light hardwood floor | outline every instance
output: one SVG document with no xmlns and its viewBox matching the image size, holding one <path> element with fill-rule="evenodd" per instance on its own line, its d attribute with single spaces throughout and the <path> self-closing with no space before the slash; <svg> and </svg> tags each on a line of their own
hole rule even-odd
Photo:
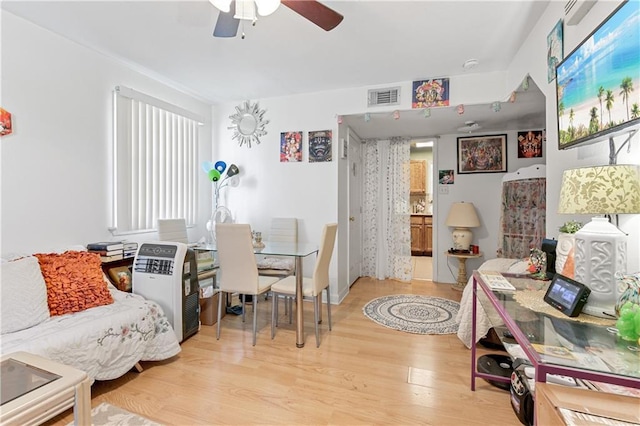
<svg viewBox="0 0 640 426">
<path fill-rule="evenodd" d="M 375 297 L 392 294 L 423 294 L 459 300 L 461 293 L 451 289 L 450 285 L 417 280 L 407 283 L 360 278 L 353 286 L 343 303 L 333 307 L 333 329 L 330 333 L 322 323 L 320 349 L 315 346 L 312 306 L 305 302 L 306 347 L 298 350 L 295 345 L 295 327 L 282 318 L 275 339 L 270 340 L 270 303 L 259 303 L 259 333 L 256 346 L 251 345 L 251 320 L 243 324 L 239 316 L 227 315 L 222 321 L 221 339 L 216 341 L 215 326 L 205 326 L 196 334 L 182 343 L 182 352 L 170 361 L 143 363 L 143 373 L 130 372 L 116 380 L 95 383 L 92 388 L 92 407 L 107 402 L 168 425 L 253 424 L 320 425 L 328 424 L 463 425 L 520 425 L 510 406 L 509 393 L 478 379 L 475 392 L 470 391 L 470 353 L 455 335 L 416 335 L 384 328 L 367 319 L 362 312 L 363 305 Z M 64 425 L 73 420 L 70 410 L 47 423 L 51 425 Z M 326 322 L 326 310 L 323 304 L 323 316 Z"/>
</svg>

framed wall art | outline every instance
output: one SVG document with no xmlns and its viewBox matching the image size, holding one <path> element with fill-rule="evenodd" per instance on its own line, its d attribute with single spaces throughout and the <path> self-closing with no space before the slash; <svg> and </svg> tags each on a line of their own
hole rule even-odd
<svg viewBox="0 0 640 426">
<path fill-rule="evenodd" d="M 557 23 L 547 37 L 547 65 L 548 83 L 552 82 L 556 77 L 556 67 L 563 59 L 563 21 L 561 18 Z"/>
<path fill-rule="evenodd" d="M 0 107 L 0 136 L 8 135 L 12 133 L 12 120 L 11 113 Z"/>
<path fill-rule="evenodd" d="M 303 131 L 293 131 L 291 132 L 282 132 L 280 139 L 280 162 L 302 162 L 302 143 Z"/>
<path fill-rule="evenodd" d="M 507 134 L 499 134 L 497 135 L 491 135 L 460 137 L 457 138 L 457 152 L 458 174 L 481 173 L 494 173 L 507 172 Z"/>
<path fill-rule="evenodd" d="M 324 130 L 322 131 L 311 131 L 308 133 L 309 151 L 309 162 L 328 162 L 332 161 L 332 130 Z"/>
<path fill-rule="evenodd" d="M 436 79 L 414 81 L 412 87 L 412 107 L 413 109 L 449 106 L 449 78 L 440 78 Z"/>
<path fill-rule="evenodd" d="M 448 169 L 444 170 L 439 170 L 439 184 L 454 184 L 455 177 L 454 176 L 454 170 L 452 169 Z"/>
<path fill-rule="evenodd" d="M 544 140 L 544 130 L 529 130 L 531 131 L 518 132 L 517 140 L 518 142 L 518 158 L 537 158 L 542 157 L 543 144 Z"/>
</svg>

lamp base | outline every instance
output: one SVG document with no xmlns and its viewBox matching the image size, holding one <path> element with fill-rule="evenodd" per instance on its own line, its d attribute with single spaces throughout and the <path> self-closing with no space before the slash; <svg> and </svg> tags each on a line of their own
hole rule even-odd
<svg viewBox="0 0 640 426">
<path fill-rule="evenodd" d="M 461 250 L 468 251 L 470 247 L 471 243 L 473 239 L 473 235 L 471 231 L 467 228 L 455 228 L 452 234 L 453 240 L 453 248 L 456 250 Z"/>
<path fill-rule="evenodd" d="M 615 307 L 620 292 L 616 284 L 615 272 L 626 273 L 626 256 L 627 236 L 604 217 L 595 217 L 575 234 L 575 280 L 584 284 L 592 291 L 582 311 L 593 316 L 605 318 L 615 318 Z"/>
</svg>

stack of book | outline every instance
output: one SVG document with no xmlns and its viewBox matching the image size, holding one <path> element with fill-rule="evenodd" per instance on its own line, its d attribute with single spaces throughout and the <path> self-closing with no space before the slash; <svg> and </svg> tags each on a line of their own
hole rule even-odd
<svg viewBox="0 0 640 426">
<path fill-rule="evenodd" d="M 137 251 L 138 247 L 138 243 L 136 242 L 124 242 L 123 245 L 123 254 L 124 258 L 129 258 L 134 257 Z"/>
<path fill-rule="evenodd" d="M 124 245 L 122 241 L 110 241 L 108 242 L 99 242 L 87 244 L 87 249 L 89 252 L 98 253 L 100 256 L 103 263 L 116 261 L 123 259 L 124 255 Z"/>
</svg>

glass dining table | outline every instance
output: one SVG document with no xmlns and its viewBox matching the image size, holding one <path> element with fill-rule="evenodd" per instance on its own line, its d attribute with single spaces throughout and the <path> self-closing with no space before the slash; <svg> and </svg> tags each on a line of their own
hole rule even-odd
<svg viewBox="0 0 640 426">
<path fill-rule="evenodd" d="M 303 259 L 306 257 L 318 252 L 319 248 L 317 244 L 307 243 L 296 243 L 274 242 L 263 241 L 265 247 L 261 248 L 254 248 L 255 254 L 266 255 L 273 255 L 291 257 L 295 258 L 296 296 L 296 346 L 300 348 L 304 347 L 305 342 L 304 331 L 303 301 L 302 283 L 303 285 Z M 217 252 L 217 247 L 215 243 L 209 243 L 205 244 L 199 244 L 190 248 L 197 251 L 208 251 Z"/>
</svg>

